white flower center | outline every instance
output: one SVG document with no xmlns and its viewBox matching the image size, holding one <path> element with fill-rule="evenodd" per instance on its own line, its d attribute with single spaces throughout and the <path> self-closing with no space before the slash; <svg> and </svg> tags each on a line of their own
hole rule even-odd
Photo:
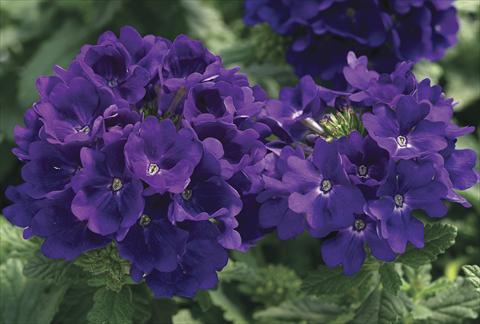
<svg viewBox="0 0 480 324">
<path fill-rule="evenodd" d="M 118 178 L 113 178 L 112 184 L 111 187 L 112 185 L 112 190 L 116 192 L 117 191 L 121 189 L 122 189 L 123 185 L 122 181 Z"/>
<path fill-rule="evenodd" d="M 404 136 L 400 136 L 402 135 L 398 136 L 396 140 L 398 145 L 401 147 L 406 147 L 407 145 L 407 138 Z"/>
<path fill-rule="evenodd" d="M 394 197 L 394 201 L 396 206 L 398 207 L 402 207 L 403 206 L 404 198 L 401 194 L 396 194 Z"/>
<path fill-rule="evenodd" d="M 320 187 L 321 191 L 325 193 L 329 192 L 332 188 L 332 184 L 331 184 L 330 180 L 324 179 L 326 180 L 322 180 Z"/>
<path fill-rule="evenodd" d="M 160 170 L 160 169 L 157 164 L 153 163 L 150 163 L 147 168 L 147 175 L 152 176 L 157 174 Z"/>
</svg>

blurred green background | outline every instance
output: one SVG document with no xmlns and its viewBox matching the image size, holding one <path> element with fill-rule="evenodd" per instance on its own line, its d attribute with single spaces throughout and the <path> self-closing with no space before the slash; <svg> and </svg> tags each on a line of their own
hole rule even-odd
<svg viewBox="0 0 480 324">
<path fill-rule="evenodd" d="M 239 65 L 254 83 L 260 83 L 272 96 L 276 96 L 280 87 L 294 83 L 296 79 L 278 51 L 265 50 L 266 40 L 242 24 L 243 0 L 98 0 L 0 0 L 0 209 L 9 204 L 3 194 L 7 186 L 19 184 L 21 165 L 10 152 L 13 147 L 13 126 L 21 124 L 24 111 L 37 99 L 35 80 L 38 76 L 51 74 L 52 66 L 56 64 L 66 67 L 69 62 L 79 51 L 82 44 L 96 42 L 97 37 L 105 30 L 111 30 L 117 33 L 122 25 L 133 25 L 141 34 L 155 34 L 171 39 L 182 33 L 204 41 L 211 51 L 222 56 L 228 66 Z M 414 68 L 418 78 L 428 77 L 443 87 L 446 93 L 457 101 L 455 119 L 459 125 L 479 125 L 480 116 L 480 0 L 457 0 L 456 4 L 461 24 L 458 46 L 448 50 L 444 59 L 437 63 L 421 62 Z M 433 264 L 433 277 L 444 275 L 453 280 L 463 264 L 479 263 L 480 257 L 480 187 L 476 186 L 464 193 L 474 207 L 470 209 L 452 205 L 444 222 L 453 224 L 459 228 L 457 243 Z M 282 264 L 294 270 L 299 276 L 321 264 L 317 241 L 305 236 L 286 242 L 280 242 L 273 236 L 269 236 L 249 254 L 235 254 L 234 258 L 251 265 Z M 458 146 L 462 148 L 468 147 L 480 154 L 479 129 L 476 133 L 466 136 L 459 141 Z M 286 271 L 281 280 L 296 277 L 284 269 L 265 268 L 271 272 Z M 262 294 L 258 292 L 257 297 L 261 300 Z M 290 284 L 296 285 L 294 278 Z"/>
</svg>

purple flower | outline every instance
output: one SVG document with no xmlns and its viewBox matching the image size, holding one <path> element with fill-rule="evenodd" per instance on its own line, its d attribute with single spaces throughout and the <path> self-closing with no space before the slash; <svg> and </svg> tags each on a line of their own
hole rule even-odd
<svg viewBox="0 0 480 324">
<path fill-rule="evenodd" d="M 447 193 L 447 188 L 439 181 L 435 177 L 435 169 L 433 163 L 428 161 L 420 162 L 416 162 L 409 160 L 401 160 L 396 165 L 392 164 L 387 181 L 379 188 L 378 192 L 379 200 L 371 201 L 368 205 L 368 212 L 381 222 L 381 234 L 389 243 L 392 249 L 397 253 L 404 253 L 408 241 L 418 248 L 422 248 L 424 243 L 423 238 L 424 228 L 421 222 L 411 215 L 413 210 L 418 209 L 423 209 L 430 217 L 441 217 L 445 215 L 447 211 L 446 207 L 442 202 Z"/>
<path fill-rule="evenodd" d="M 317 118 L 321 117 L 326 107 L 320 98 L 318 87 L 310 76 L 305 76 L 300 81 L 298 85 L 294 88 L 286 87 L 281 89 L 278 100 L 272 100 L 268 101 L 266 108 L 267 113 L 295 138 L 301 137 L 307 129 L 301 121 L 312 117 Z"/>
<path fill-rule="evenodd" d="M 87 221 L 87 226 L 92 232 L 104 235 L 116 233 L 121 236 L 140 218 L 144 207 L 144 201 L 142 196 L 143 186 L 141 182 L 133 176 L 126 166 L 123 151 L 125 142 L 119 141 L 104 147 L 101 151 L 87 148 L 82 148 L 81 152 L 82 168 L 72 180 L 72 186 L 76 193 L 72 203 L 72 211 L 79 220 Z"/>
<path fill-rule="evenodd" d="M 199 139 L 203 142 L 205 149 L 216 157 L 220 162 L 222 170 L 222 176 L 227 179 L 231 178 L 236 173 L 243 170 L 248 166 L 253 166 L 258 162 L 262 160 L 265 154 L 265 147 L 263 143 L 258 140 L 259 135 L 254 129 L 248 129 L 244 131 L 240 130 L 233 124 L 217 121 L 209 121 L 196 124 L 193 127 Z"/>
<path fill-rule="evenodd" d="M 167 272 L 163 272 L 155 270 L 146 276 L 146 282 L 157 298 L 164 297 L 180 296 L 185 297 L 193 297 L 199 289 L 209 289 L 215 287 L 218 281 L 217 272 L 225 266 L 228 260 L 228 255 L 224 248 L 217 241 L 218 231 L 214 225 L 208 221 L 203 221 L 195 222 L 187 221 L 179 224 L 180 228 L 188 233 L 188 237 L 185 248 L 182 253 L 178 256 L 179 263 L 175 270 Z M 134 270 L 134 276 L 138 278 L 138 270 Z"/>
<path fill-rule="evenodd" d="M 196 84 L 190 91 L 185 102 L 183 114 L 186 120 L 196 122 L 200 122 L 204 120 L 211 120 L 213 116 L 214 119 L 232 123 L 234 116 L 252 116 L 258 114 L 265 103 L 257 99 L 254 89 L 248 86 L 239 86 L 235 80 L 227 80 L 232 82 L 223 81 L 219 76 L 211 81 Z"/>
<path fill-rule="evenodd" d="M 70 181 L 77 171 L 80 166 L 80 155 L 79 153 L 80 147 L 76 145 L 67 145 L 61 146 L 55 145 L 42 141 L 36 141 L 29 145 L 29 157 L 30 161 L 26 163 L 22 169 L 22 178 L 28 185 L 26 192 L 34 198 L 52 198 L 71 187 Z"/>
<path fill-rule="evenodd" d="M 301 76 L 306 75 L 318 76 L 324 80 L 332 81 L 336 87 L 345 87 L 345 80 L 341 73 L 344 65 L 343 58 L 352 50 L 370 58 L 372 66 L 379 72 L 390 72 L 394 70 L 396 63 L 406 60 L 418 61 L 422 59 L 439 60 L 444 54 L 446 49 L 454 45 L 457 41 L 458 19 L 451 1 L 437 0 L 406 0 L 384 1 L 368 0 L 359 2 L 354 0 L 302 1 L 246 0 L 244 22 L 249 25 L 253 25 L 265 22 L 278 34 L 292 37 L 285 55 L 288 61 L 294 68 L 296 73 Z M 320 55 L 323 60 L 317 60 Z"/>
<path fill-rule="evenodd" d="M 102 247 L 109 243 L 111 239 L 107 237 L 100 236 L 88 230 L 85 223 L 77 219 L 72 213 L 70 209 L 70 204 L 73 197 L 73 192 L 68 190 L 56 195 L 56 199 L 35 199 L 28 195 L 28 184 L 23 184 L 17 187 L 9 187 L 6 192 L 6 196 L 15 203 L 7 207 L 2 211 L 6 218 L 13 224 L 24 228 L 24 238 L 28 239 L 33 236 L 38 236 L 44 239 L 40 250 L 48 257 L 72 260 L 85 251 Z"/>
<path fill-rule="evenodd" d="M 6 207 L 2 210 L 2 212 L 9 222 L 15 225 L 23 228 L 27 228 L 31 224 L 31 220 L 35 215 L 42 207 L 46 202 L 42 199 L 35 199 L 27 194 L 29 185 L 26 182 L 16 187 L 10 186 L 5 190 L 5 196 L 14 203 Z"/>
<path fill-rule="evenodd" d="M 296 156 L 302 159 L 304 158 L 302 150 L 293 150 L 291 147 L 287 146 L 281 150 L 279 157 L 274 153 L 270 153 L 266 158 L 266 168 L 272 168 L 263 177 L 265 190 L 257 196 L 257 200 L 261 205 L 259 212 L 259 223 L 261 227 L 267 229 L 272 228 L 276 228 L 278 237 L 283 240 L 291 238 L 303 232 L 307 226 L 304 216 L 291 210 L 288 206 L 288 199 L 291 188 L 286 187 L 281 180 L 283 174 L 289 170 L 287 161 L 290 156 Z"/>
<path fill-rule="evenodd" d="M 136 177 L 144 181 L 151 186 L 145 192 L 150 194 L 157 193 L 163 193 L 167 191 L 175 193 L 179 193 L 183 192 L 195 167 L 201 159 L 202 153 L 202 148 L 200 143 L 193 138 L 192 132 L 188 129 L 183 129 L 177 132 L 174 124 L 169 120 L 158 121 L 155 117 L 147 117 L 142 123 L 138 124 L 130 135 L 125 146 L 125 154 L 127 163 Z"/>
<path fill-rule="evenodd" d="M 15 127 L 15 139 L 18 146 L 12 152 L 25 163 L 22 169 L 23 184 L 7 188 L 6 195 L 13 203 L 2 211 L 10 222 L 24 229 L 24 238 L 38 236 L 44 240 L 41 249 L 47 257 L 72 260 L 89 250 L 103 247 L 114 240 L 120 256 L 130 262 L 131 277 L 137 282 L 144 278 L 156 297 L 192 296 L 200 289 L 213 288 L 218 281 L 216 273 L 224 267 L 228 259 L 227 249 L 246 250 L 268 231 L 260 227 L 258 217 L 259 204 L 255 195 L 263 189 L 262 173 L 264 169 L 267 137 L 273 134 L 288 135 L 262 111 L 267 99 L 266 93 L 258 86 L 251 87 L 246 76 L 237 72 L 239 68 L 225 69 L 219 58 L 211 53 L 199 42 L 182 35 L 172 42 L 153 35 L 141 36 L 134 28 L 126 26 L 121 29 L 118 37 L 112 32 L 102 33 L 96 45 L 86 45 L 66 69 L 54 66 L 55 76 L 40 77 L 37 81 L 39 99 L 25 115 L 25 127 Z"/>
<path fill-rule="evenodd" d="M 339 148 L 342 158 L 342 164 L 351 182 L 361 189 L 365 196 L 370 197 L 375 196 L 377 187 L 383 182 L 387 175 L 387 168 L 389 160 L 388 152 L 381 148 L 375 143 L 370 136 L 363 137 L 359 132 L 355 131 L 348 136 L 339 140 Z"/>
<path fill-rule="evenodd" d="M 324 236 L 335 230 L 345 227 L 352 223 L 355 213 L 361 213 L 363 209 L 364 199 L 359 189 L 351 185 L 345 172 L 342 167 L 337 142 L 328 143 L 321 139 L 317 139 L 312 156 L 312 160 L 304 160 L 294 156 L 288 157 L 288 165 L 291 170 L 285 173 L 282 179 L 287 186 L 297 186 L 302 187 L 302 192 L 293 192 L 289 198 L 289 208 L 298 213 L 306 213 L 307 221 L 312 228 L 317 231 L 319 236 Z M 348 196 L 348 205 L 344 202 Z"/>
<path fill-rule="evenodd" d="M 445 134 L 445 127 L 443 123 L 430 121 L 425 119 L 429 112 L 431 105 L 426 101 L 418 103 L 411 96 L 401 96 L 396 103 L 395 111 L 384 105 L 375 106 L 373 114 L 367 113 L 363 115 L 363 122 L 370 135 L 377 143 L 381 147 L 387 150 L 392 158 L 397 159 L 408 159 L 416 157 L 428 152 L 437 152 L 445 148 L 447 144 L 443 135 Z"/>
<path fill-rule="evenodd" d="M 323 242 L 321 251 L 324 262 L 330 267 L 335 267 L 339 265 L 343 265 L 343 272 L 347 275 L 352 275 L 359 271 L 366 257 L 365 246 L 368 246 L 373 256 L 380 260 L 389 262 L 394 260 L 396 255 L 390 247 L 387 241 L 380 236 L 379 221 L 365 214 L 358 214 L 355 218 L 351 225 L 338 231 L 333 237 L 327 239 Z"/>
<path fill-rule="evenodd" d="M 241 240 L 240 236 L 234 229 L 238 224 L 235 217 L 242 209 L 242 203 L 239 193 L 227 183 L 221 175 L 221 169 L 219 163 L 211 153 L 205 152 L 202 159 L 191 176 L 189 184 L 182 193 L 172 194 L 172 204 L 170 205 L 169 218 L 172 222 L 180 222 L 186 220 L 215 220 L 221 223 L 220 226 L 222 234 L 219 238 L 219 242 L 226 248 L 235 248 L 239 247 Z"/>
<path fill-rule="evenodd" d="M 100 127 L 103 113 L 107 107 L 114 103 L 114 99 L 108 90 L 101 88 L 97 88 L 89 81 L 83 78 L 75 77 L 67 83 L 59 83 L 53 88 L 48 97 L 48 101 L 39 104 L 37 111 L 44 125 L 43 131 L 47 140 L 52 143 L 86 142 L 91 140 L 97 133 Z"/>
<path fill-rule="evenodd" d="M 220 59 L 211 53 L 203 46 L 201 42 L 193 40 L 184 35 L 179 35 L 174 41 L 164 59 L 162 69 L 160 72 L 161 79 L 164 80 L 164 84 L 168 89 L 173 90 L 179 89 L 180 87 L 193 85 L 201 80 L 205 80 L 218 74 L 219 70 Z"/>
<path fill-rule="evenodd" d="M 45 238 L 40 250 L 49 258 L 60 258 L 68 260 L 73 260 L 84 252 L 106 246 L 112 239 L 108 237 L 99 235 L 89 230 L 86 223 L 80 220 L 73 215 L 70 209 L 70 204 L 74 193 L 70 191 L 65 194 L 65 197 L 54 201 L 50 201 L 48 205 L 40 210 L 36 213 L 28 230 L 28 236 L 34 235 Z"/>
<path fill-rule="evenodd" d="M 24 115 L 24 119 L 25 127 L 20 126 L 16 125 L 14 129 L 14 138 L 17 145 L 12 151 L 18 159 L 25 161 L 30 159 L 29 156 L 29 148 L 30 144 L 36 141 L 40 140 L 39 135 L 40 130 L 43 124 L 36 110 L 36 104 L 34 106 L 26 111 Z"/>
<path fill-rule="evenodd" d="M 154 270 L 165 272 L 170 272 L 176 270 L 178 263 L 178 257 L 183 254 L 186 247 L 186 242 L 188 238 L 188 232 L 175 226 L 169 221 L 167 217 L 170 200 L 168 195 L 156 195 L 147 198 L 145 204 L 145 209 L 141 217 L 136 224 L 132 226 L 123 240 L 117 243 L 120 256 L 130 261 L 133 268 L 144 273 L 150 273 Z"/>
<path fill-rule="evenodd" d="M 91 77 L 93 82 L 97 82 L 101 85 L 111 88 L 114 93 L 133 104 L 142 99 L 145 94 L 145 85 L 150 81 L 150 76 L 147 70 L 140 66 L 132 65 L 132 60 L 128 52 L 120 43 L 112 42 L 105 42 L 100 45 L 86 46 L 82 49 L 82 53 L 78 59 L 85 64 L 86 73 Z"/>
</svg>

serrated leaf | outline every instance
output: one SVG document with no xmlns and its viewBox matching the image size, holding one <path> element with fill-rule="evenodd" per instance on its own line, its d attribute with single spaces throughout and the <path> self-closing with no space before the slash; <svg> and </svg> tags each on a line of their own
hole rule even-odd
<svg viewBox="0 0 480 324">
<path fill-rule="evenodd" d="M 93 298 L 93 307 L 89 312 L 87 316 L 88 321 L 93 324 L 126 324 L 133 323 L 133 319 L 134 309 L 131 303 L 132 295 L 129 287 L 125 286 L 119 293 L 104 288 L 98 289 Z"/>
<path fill-rule="evenodd" d="M 477 265 L 466 265 L 462 267 L 462 268 L 465 273 L 466 277 L 466 280 L 470 282 L 471 285 L 475 288 L 477 292 L 480 292 L 480 267 Z"/>
<path fill-rule="evenodd" d="M 186 309 L 183 309 L 179 311 L 172 317 L 172 323 L 175 324 L 202 324 L 201 320 L 195 319 L 194 319 L 190 311 Z"/>
<path fill-rule="evenodd" d="M 45 280 L 50 280 L 55 282 L 59 282 L 65 279 L 65 277 L 73 264 L 62 260 L 58 260 L 52 259 L 45 257 L 39 250 L 32 257 L 28 259 L 24 267 L 23 272 L 25 276 Z"/>
<path fill-rule="evenodd" d="M 52 323 L 57 324 L 84 324 L 88 321 L 86 317 L 93 305 L 93 296 L 96 290 L 82 283 L 77 283 L 68 289 L 59 307 L 59 309 Z"/>
<path fill-rule="evenodd" d="M 256 277 L 256 273 L 254 269 L 245 263 L 244 262 L 234 261 L 230 259 L 228 262 L 226 267 L 219 273 L 219 277 L 222 282 L 239 281 L 251 280 L 251 279 Z"/>
<path fill-rule="evenodd" d="M 29 323 L 42 324 L 51 322 L 67 289 L 66 285 L 57 285 L 47 282 L 26 278 L 22 273 L 23 263 L 18 259 L 9 259 L 0 266 L 0 290 L 1 294 L 0 303 L 0 323 Z"/>
<path fill-rule="evenodd" d="M 379 271 L 381 280 L 383 287 L 386 291 L 395 295 L 398 291 L 402 283 L 401 278 L 397 272 L 393 263 L 385 263 L 380 267 Z"/>
<path fill-rule="evenodd" d="M 254 313 L 254 319 L 267 323 L 278 322 L 299 323 L 297 322 L 305 321 L 308 323 L 343 323 L 351 319 L 351 314 L 348 313 L 348 309 L 334 304 L 325 303 L 314 297 L 310 296 L 294 300 L 285 302 L 277 306 L 267 308 L 267 309 Z"/>
<path fill-rule="evenodd" d="M 434 224 L 427 224 L 425 227 L 425 236 L 424 240 L 425 244 L 422 249 L 418 249 L 409 247 L 406 252 L 397 259 L 397 261 L 413 267 L 418 267 L 436 260 L 438 255 L 444 253 L 448 248 L 454 244 L 457 233 L 457 229 L 454 225 L 436 223 Z"/>
<path fill-rule="evenodd" d="M 132 303 L 134 310 L 133 322 L 136 324 L 143 324 L 148 322 L 152 318 L 152 313 L 151 308 L 148 288 L 144 285 L 137 285 L 131 286 L 132 292 Z"/>
<path fill-rule="evenodd" d="M 319 269 L 309 274 L 303 283 L 302 290 L 307 294 L 320 296 L 323 295 L 330 295 L 343 294 L 348 291 L 357 290 L 367 290 L 363 287 L 369 286 L 372 281 L 377 281 L 378 277 L 377 264 L 365 264 L 359 272 L 353 276 L 346 276 L 339 267 L 332 269 L 325 266 L 320 266 Z"/>
<path fill-rule="evenodd" d="M 478 317 L 478 312 L 480 309 L 480 297 L 478 293 L 468 285 L 460 285 L 456 284 L 448 289 L 442 290 L 432 297 L 426 299 L 421 301 L 420 304 L 429 309 L 432 312 L 428 318 L 428 323 L 462 323 L 466 319 L 473 319 Z"/>
<path fill-rule="evenodd" d="M 384 290 L 376 289 L 367 298 L 356 312 L 356 315 L 353 321 L 353 324 L 386 324 L 397 323 L 408 314 L 407 301 L 406 296 L 396 296 Z"/>
<path fill-rule="evenodd" d="M 233 322 L 235 324 L 244 324 L 249 323 L 244 314 L 242 310 L 231 300 L 225 294 L 222 289 L 221 284 L 217 289 L 209 292 L 211 299 L 213 304 L 219 307 L 224 311 L 223 316 L 225 320 Z"/>
</svg>

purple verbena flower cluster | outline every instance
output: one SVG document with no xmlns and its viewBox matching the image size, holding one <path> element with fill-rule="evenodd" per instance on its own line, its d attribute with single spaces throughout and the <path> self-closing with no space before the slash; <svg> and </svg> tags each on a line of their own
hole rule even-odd
<svg viewBox="0 0 480 324">
<path fill-rule="evenodd" d="M 102 33 L 96 45 L 85 45 L 66 70 L 56 65 L 53 76 L 40 77 L 36 83 L 40 99 L 25 114 L 25 127 L 16 126 L 14 154 L 25 163 L 22 169 L 23 184 L 8 189 L 6 195 L 14 203 L 2 211 L 10 222 L 24 229 L 24 238 L 35 236 L 43 238 L 42 251 L 48 257 L 72 260 L 87 251 L 115 243 L 121 257 L 131 262 L 131 277 L 137 281 L 144 279 L 157 297 L 193 296 L 197 290 L 211 288 L 217 284 L 217 273 L 228 263 L 227 249 L 245 250 L 266 232 L 258 227 L 258 205 L 254 195 L 264 188 L 261 176 L 266 152 L 265 138 L 273 133 L 276 123 L 262 115 L 267 96 L 261 88 L 249 86 L 246 76 L 237 73 L 238 69 L 225 69 L 219 57 L 212 54 L 199 42 L 182 35 L 171 41 L 151 35 L 142 37 L 133 27 L 123 27 L 118 37 L 112 32 Z"/>
<path fill-rule="evenodd" d="M 290 36 L 292 40 L 286 55 L 287 60 L 294 68 L 296 73 L 301 76 L 306 75 L 318 76 L 324 80 L 333 80 L 337 85 L 344 84 L 342 76 L 343 61 L 349 50 L 369 57 L 371 66 L 379 72 L 391 73 L 397 62 L 408 60 L 417 61 L 423 58 L 437 60 L 443 57 L 446 49 L 454 45 L 457 41 L 458 21 L 455 8 L 452 6 L 453 0 L 307 0 L 303 1 L 287 0 L 245 0 L 245 24 L 252 25 L 265 22 L 278 34 Z"/>
<path fill-rule="evenodd" d="M 471 149 L 455 149 L 457 138 L 473 131 L 473 127 L 459 128 L 452 123 L 454 100 L 445 96 L 439 86 L 431 86 L 429 78 L 418 83 L 411 71 L 411 63 L 399 63 L 392 74 L 380 74 L 368 69 L 366 57 L 357 58 L 351 51 L 348 55 L 348 65 L 342 70 L 349 87 L 344 92 L 334 91 L 316 85 L 310 76 L 304 76 L 296 87 L 282 89 L 278 100 L 270 100 L 265 109 L 289 134 L 294 142 L 267 154 L 264 175 L 265 190 L 257 196 L 260 203 L 260 225 L 265 228 L 276 227 L 279 239 L 289 239 L 307 230 L 315 237 L 324 238 L 321 251 L 324 262 L 329 266 L 343 265 L 344 273 L 351 275 L 358 271 L 366 258 L 365 246 L 369 246 L 372 256 L 384 261 L 393 261 L 398 254 L 404 253 L 409 242 L 416 248 L 424 247 L 424 224 L 413 214 L 421 211 L 433 218 L 443 217 L 447 211 L 444 201 L 457 202 L 468 208 L 469 203 L 455 191 L 468 189 L 479 182 L 479 174 L 475 171 L 476 155 Z"/>
</svg>

